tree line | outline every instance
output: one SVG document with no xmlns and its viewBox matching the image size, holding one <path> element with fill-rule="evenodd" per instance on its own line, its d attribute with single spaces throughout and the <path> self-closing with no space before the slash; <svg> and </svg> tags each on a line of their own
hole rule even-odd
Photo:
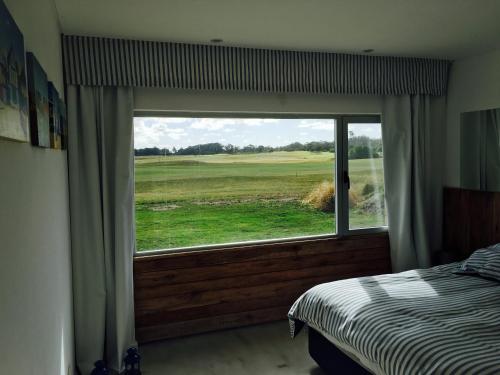
<svg viewBox="0 0 500 375">
<path fill-rule="evenodd" d="M 226 154 L 265 153 L 280 151 L 299 151 L 322 152 L 335 152 L 335 143 L 324 141 L 315 141 L 306 143 L 294 142 L 285 146 L 279 146 L 275 147 L 259 145 L 249 145 L 241 147 L 230 144 L 224 145 L 218 142 L 202 144 L 180 148 L 173 147 L 172 149 L 155 147 L 147 148 L 135 149 L 135 156 L 157 156 L 180 155 L 203 155 Z M 380 157 L 382 149 L 382 143 L 380 139 L 371 139 L 365 136 L 351 136 L 349 139 L 349 159 L 357 159 L 373 157 L 375 158 Z"/>
</svg>

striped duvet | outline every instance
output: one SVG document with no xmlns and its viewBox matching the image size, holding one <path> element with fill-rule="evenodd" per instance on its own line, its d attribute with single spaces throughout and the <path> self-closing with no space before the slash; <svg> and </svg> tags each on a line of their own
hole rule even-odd
<svg viewBox="0 0 500 375">
<path fill-rule="evenodd" d="M 476 276 L 453 274 L 459 265 L 457 263 L 421 270 L 414 270 L 396 274 L 351 279 L 322 284 L 312 288 L 301 296 L 290 309 L 289 314 L 292 336 L 296 334 L 304 323 L 335 339 L 341 346 L 357 356 L 365 363 L 375 363 L 370 369 L 375 373 L 404 375 L 421 374 L 500 374 L 500 282 Z"/>
</svg>

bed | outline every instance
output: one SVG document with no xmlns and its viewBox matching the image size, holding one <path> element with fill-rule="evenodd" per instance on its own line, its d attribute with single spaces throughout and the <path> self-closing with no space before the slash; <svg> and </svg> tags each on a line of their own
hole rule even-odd
<svg viewBox="0 0 500 375">
<path fill-rule="evenodd" d="M 400 273 L 350 279 L 317 285 L 306 292 L 291 307 L 289 315 L 292 336 L 297 335 L 304 325 L 308 325 L 310 354 L 327 373 L 346 374 L 387 374 L 500 374 L 500 278 L 491 275 L 465 270 L 463 262 L 454 262 L 427 269 L 412 270 Z M 445 189 L 445 244 L 461 243 L 459 254 L 465 258 L 478 248 L 500 241 L 500 228 L 498 214 L 500 210 L 500 194 L 467 191 L 459 189 Z M 483 207 L 483 215 L 490 213 L 490 220 L 477 220 L 469 213 Z"/>
</svg>

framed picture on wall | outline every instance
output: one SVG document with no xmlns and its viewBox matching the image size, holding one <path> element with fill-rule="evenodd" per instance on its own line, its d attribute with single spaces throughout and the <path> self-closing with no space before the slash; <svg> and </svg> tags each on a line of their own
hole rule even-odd
<svg viewBox="0 0 500 375">
<path fill-rule="evenodd" d="M 53 83 L 49 81 L 48 86 L 49 114 L 50 143 L 50 147 L 54 149 L 61 149 L 62 137 L 61 119 L 60 110 L 60 100 L 59 95 Z"/>
<path fill-rule="evenodd" d="M 60 124 L 61 130 L 61 149 L 65 150 L 67 149 L 68 139 L 67 117 L 66 107 L 63 101 L 60 98 L 59 103 Z"/>
<path fill-rule="evenodd" d="M 26 79 L 26 71 L 24 41 L 23 36 L 9 12 L 3 1 L 0 1 L 0 137 L 3 138 L 23 142 L 28 142 L 30 138 L 28 120 L 29 115 L 28 110 L 28 97 Z"/>
<path fill-rule="evenodd" d="M 29 108 L 30 130 L 32 144 L 41 147 L 50 147 L 49 105 L 48 92 L 48 82 L 46 74 L 34 55 L 31 53 L 27 53 L 27 65 Z"/>
</svg>

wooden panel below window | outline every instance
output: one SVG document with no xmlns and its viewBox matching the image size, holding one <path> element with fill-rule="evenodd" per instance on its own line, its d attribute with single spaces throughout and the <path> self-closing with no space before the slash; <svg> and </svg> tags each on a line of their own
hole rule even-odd
<svg viewBox="0 0 500 375">
<path fill-rule="evenodd" d="M 295 299 L 312 286 L 322 283 L 346 278 L 379 274 L 390 272 L 390 257 L 388 237 L 385 233 L 336 238 L 296 241 L 274 244 L 264 244 L 212 250 L 141 256 L 135 257 L 134 263 L 136 335 L 139 342 L 143 342 L 284 319 L 288 310 Z"/>
</svg>

